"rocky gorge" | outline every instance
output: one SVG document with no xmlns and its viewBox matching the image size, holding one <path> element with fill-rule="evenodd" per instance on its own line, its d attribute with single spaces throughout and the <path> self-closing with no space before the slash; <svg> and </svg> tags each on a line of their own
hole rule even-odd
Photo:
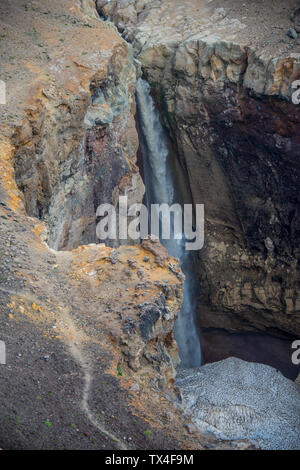
<svg viewBox="0 0 300 470">
<path fill-rule="evenodd" d="M 293 43 L 272 55 L 277 38 L 268 41 L 263 37 L 248 38 L 249 30 L 253 25 L 253 8 L 258 13 L 260 5 L 242 5 L 242 11 L 236 19 L 230 8 L 218 8 L 220 2 L 152 2 L 104 1 L 98 0 L 98 9 L 113 20 L 127 38 L 131 40 L 146 77 L 152 85 L 179 157 L 186 171 L 194 202 L 206 204 L 206 244 L 199 256 L 199 320 L 202 326 L 215 326 L 233 331 L 248 330 L 278 330 L 299 335 L 299 281 L 297 269 L 299 238 L 299 181 L 299 109 L 291 101 L 292 83 L 299 78 L 299 44 Z M 288 7 L 277 4 L 271 7 L 278 15 Z M 291 2 L 290 12 L 297 2 Z M 285 22 L 290 23 L 289 14 Z"/>
<path fill-rule="evenodd" d="M 1 338 L 7 346 L 7 366 L 1 366 L 1 423 L 0 448 L 229 449 L 299 447 L 300 387 L 269 366 L 231 359 L 196 369 L 180 370 L 175 383 L 179 357 L 173 330 L 182 302 L 184 277 L 177 261 L 152 237 L 136 245 L 105 246 L 96 239 L 96 209 L 101 202 L 117 205 L 118 195 L 127 194 L 131 203 L 142 203 L 146 194 L 139 157 L 140 144 L 136 126 L 135 84 L 142 75 L 147 81 L 194 203 L 205 205 L 205 246 L 193 259 L 197 293 L 197 320 L 207 343 L 212 332 L 231 334 L 263 334 L 289 345 L 300 336 L 299 258 L 299 108 L 291 100 L 292 84 L 300 78 L 299 41 L 286 36 L 296 2 L 290 1 L 286 12 L 281 2 L 274 2 L 271 14 L 255 2 L 234 6 L 234 2 L 195 2 L 127 0 L 33 1 L 16 0 L 1 5 L 1 78 L 7 85 L 7 105 L 1 105 L 0 171 L 1 221 Z M 269 38 L 265 30 L 251 33 L 259 10 L 268 28 L 272 18 L 281 23 Z M 277 401 L 273 410 L 250 398 L 263 395 L 266 402 Z M 224 384 L 227 373 L 236 379 L 230 396 Z M 299 372 L 299 366 L 289 366 L 293 381 Z M 271 433 L 265 418 L 271 416 Z M 240 421 L 254 425 L 237 427 Z M 275 368 L 283 357 L 270 363 Z M 282 440 L 273 439 L 280 430 Z"/>
</svg>

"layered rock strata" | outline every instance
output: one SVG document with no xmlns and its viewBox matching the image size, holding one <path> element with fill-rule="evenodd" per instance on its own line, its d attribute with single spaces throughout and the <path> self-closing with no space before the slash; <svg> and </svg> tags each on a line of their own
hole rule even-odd
<svg viewBox="0 0 300 470">
<path fill-rule="evenodd" d="M 274 2 L 267 6 L 237 2 L 208 2 L 146 1 L 98 0 L 98 9 L 115 23 L 124 36 L 131 41 L 162 112 L 165 124 L 177 149 L 178 157 L 185 169 L 195 204 L 204 202 L 206 214 L 205 246 L 198 258 L 199 292 L 199 321 L 202 326 L 224 328 L 230 331 L 257 330 L 300 335 L 299 258 L 300 217 L 299 212 L 299 152 L 300 106 L 296 104 L 296 84 L 300 77 L 300 64 L 299 41 L 290 39 L 286 33 L 291 26 L 290 14 L 298 2 Z"/>
<path fill-rule="evenodd" d="M 132 55 L 131 47 L 121 40 L 113 28 L 106 25 L 99 28 L 99 18 L 82 15 L 80 19 L 76 2 L 64 16 L 61 9 L 54 15 L 38 3 L 30 2 L 23 14 L 22 34 L 32 42 L 24 57 L 20 57 L 23 43 L 14 37 L 16 43 L 16 56 L 4 68 L 4 74 L 20 75 L 20 66 L 24 72 L 22 93 L 26 95 L 26 104 L 18 116 L 18 121 L 12 129 L 11 143 L 14 147 L 13 160 L 17 186 L 23 194 L 24 207 L 27 213 L 46 222 L 48 244 L 57 250 L 74 248 L 82 244 L 96 241 L 96 210 L 100 203 L 111 203 L 117 206 L 119 194 L 128 195 L 129 204 L 142 201 L 144 188 L 136 163 L 138 140 L 134 122 L 135 108 L 134 93 L 136 78 L 136 68 Z M 8 102 L 17 101 L 20 91 L 13 84 L 15 77 L 8 81 Z M 11 39 L 15 31 L 7 29 L 3 46 Z"/>
<path fill-rule="evenodd" d="M 6 105 L 1 105 L 0 154 L 0 339 L 6 346 L 6 365 L 0 364 L 0 449 L 134 449 L 227 448 L 232 445 L 195 431 L 191 436 L 188 430 L 189 418 L 178 407 L 179 392 L 174 385 L 174 368 L 178 362 L 178 351 L 173 336 L 173 326 L 181 304 L 183 277 L 176 260 L 170 257 L 156 241 L 148 240 L 141 245 L 112 248 L 89 242 L 94 240 L 95 212 L 98 203 L 115 201 L 119 192 L 127 192 L 134 202 L 142 199 L 143 186 L 135 161 L 137 138 L 133 120 L 134 102 L 135 67 L 130 48 L 120 37 L 114 27 L 99 20 L 92 1 L 33 1 L 14 0 L 0 4 L 0 40 L 1 78 L 6 84 Z M 240 442 L 242 448 L 249 444 Z"/>
</svg>

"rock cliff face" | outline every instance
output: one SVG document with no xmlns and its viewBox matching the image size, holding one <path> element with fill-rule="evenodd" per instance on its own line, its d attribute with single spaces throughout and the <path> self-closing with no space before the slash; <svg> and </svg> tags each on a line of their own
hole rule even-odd
<svg viewBox="0 0 300 470">
<path fill-rule="evenodd" d="M 63 22 L 63 16 L 47 14 L 48 25 L 47 29 L 43 20 L 44 7 L 32 2 L 28 4 L 22 29 L 24 34 L 30 35 L 33 18 L 37 20 L 35 28 L 36 48 L 41 50 L 41 63 L 31 68 L 30 92 L 20 124 L 15 127 L 11 142 L 16 149 L 13 156 L 16 181 L 19 189 L 23 192 L 25 208 L 28 214 L 46 221 L 48 233 L 47 238 L 50 246 L 56 249 L 71 249 L 96 240 L 96 211 L 99 203 L 116 203 L 118 194 L 128 194 L 130 203 L 143 201 L 144 187 L 135 162 L 138 140 L 134 122 L 135 104 L 133 95 L 136 78 L 136 69 L 130 48 L 110 26 L 103 26 L 100 33 L 98 26 L 99 20 L 89 17 L 77 18 L 75 6 L 67 19 L 67 27 Z M 34 48 L 30 47 L 26 59 L 37 61 Z M 67 29 L 67 37 L 59 38 L 59 26 L 65 31 L 60 35 L 65 36 Z M 48 32 L 52 25 L 57 37 Z M 94 32 L 94 43 L 88 39 Z M 13 90 L 7 95 L 10 101 Z"/>
<path fill-rule="evenodd" d="M 274 2 L 266 8 L 254 2 L 247 4 L 236 2 L 198 2 L 152 1 L 98 1 L 98 7 L 102 14 L 110 17 L 133 45 L 146 77 L 151 85 L 178 153 L 179 158 L 185 168 L 195 204 L 204 202 L 206 213 L 206 245 L 199 255 L 199 317 L 201 326 L 225 328 L 230 331 L 253 330 L 283 331 L 294 334 L 300 334 L 299 267 L 296 260 L 299 256 L 300 219 L 299 206 L 299 151 L 300 107 L 292 103 L 293 82 L 300 78 L 300 65 L 299 42 L 289 39 L 286 34 L 291 25 L 290 15 L 297 2 Z M 260 15 L 260 27 L 255 19 Z"/>
</svg>

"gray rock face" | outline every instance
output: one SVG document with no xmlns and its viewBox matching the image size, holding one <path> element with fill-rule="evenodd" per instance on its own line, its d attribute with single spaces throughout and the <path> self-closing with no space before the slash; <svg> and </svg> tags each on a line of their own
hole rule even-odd
<svg viewBox="0 0 300 470">
<path fill-rule="evenodd" d="M 184 407 L 191 413 L 194 424 L 204 432 L 211 432 L 223 439 L 249 439 L 263 449 L 300 449 L 300 391 L 298 386 L 271 367 L 262 364 L 246 362 L 236 358 L 230 358 L 223 361 L 206 365 L 196 370 L 191 369 L 178 371 L 177 384 L 182 390 Z"/>
</svg>

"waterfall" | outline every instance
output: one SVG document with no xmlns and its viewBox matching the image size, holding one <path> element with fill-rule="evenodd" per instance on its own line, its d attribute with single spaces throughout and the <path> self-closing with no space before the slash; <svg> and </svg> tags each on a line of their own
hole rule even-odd
<svg viewBox="0 0 300 470">
<path fill-rule="evenodd" d="M 160 120 L 159 112 L 155 107 L 154 101 L 150 93 L 150 85 L 144 80 L 139 78 L 137 86 L 137 100 L 139 125 L 141 134 L 141 147 L 143 158 L 147 202 L 149 209 L 151 204 L 160 204 L 165 203 L 171 205 L 175 203 L 184 204 L 184 197 L 177 184 L 172 166 L 167 134 Z M 192 257 L 192 252 L 185 250 L 184 240 L 175 239 L 172 235 L 170 240 L 160 239 L 162 243 L 171 255 L 179 259 L 181 267 L 185 275 L 183 304 L 175 325 L 175 338 L 178 344 L 181 366 L 187 368 L 201 366 L 201 349 L 199 336 L 197 329 L 195 316 L 196 312 L 196 296 Z"/>
</svg>

